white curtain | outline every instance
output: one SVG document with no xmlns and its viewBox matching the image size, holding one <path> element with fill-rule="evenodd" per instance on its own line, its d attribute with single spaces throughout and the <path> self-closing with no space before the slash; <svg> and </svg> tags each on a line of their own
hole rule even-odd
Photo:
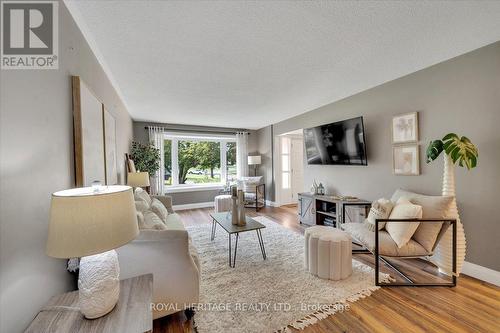
<svg viewBox="0 0 500 333">
<path fill-rule="evenodd" d="M 236 132 L 236 145 L 237 151 L 236 155 L 237 175 L 238 180 L 239 178 L 248 176 L 248 132 Z"/>
<path fill-rule="evenodd" d="M 163 195 L 164 193 L 164 140 L 164 131 L 162 127 L 149 126 L 149 140 L 152 145 L 159 150 L 160 154 L 160 167 L 155 175 L 150 175 L 151 189 L 151 193 L 154 195 Z"/>
</svg>

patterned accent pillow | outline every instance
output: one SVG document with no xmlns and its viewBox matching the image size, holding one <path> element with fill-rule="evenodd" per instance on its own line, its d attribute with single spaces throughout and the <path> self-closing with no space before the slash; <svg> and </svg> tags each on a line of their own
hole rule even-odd
<svg viewBox="0 0 500 333">
<path fill-rule="evenodd" d="M 139 225 L 139 229 L 141 230 L 145 229 L 162 230 L 166 230 L 166 227 L 162 220 L 155 213 L 151 211 L 146 211 L 144 214 L 144 223 Z"/>
<path fill-rule="evenodd" d="M 373 202 L 369 212 L 368 216 L 365 220 L 365 226 L 371 231 L 375 231 L 375 219 L 385 219 L 389 217 L 393 208 L 394 204 L 390 200 L 382 198 Z M 378 225 L 378 230 L 382 230 L 385 226 L 385 222 L 380 222 Z"/>
<path fill-rule="evenodd" d="M 148 206 L 149 207 L 151 205 L 152 201 L 151 197 L 149 195 L 146 191 L 139 187 L 135 189 L 134 194 L 134 198 L 136 201 L 143 200 Z"/>
<path fill-rule="evenodd" d="M 155 198 L 153 198 L 152 201 L 151 206 L 151 210 L 159 217 L 160 217 L 163 222 L 166 223 L 167 218 L 169 213 L 168 214 L 168 210 L 165 207 L 162 202 Z"/>
</svg>

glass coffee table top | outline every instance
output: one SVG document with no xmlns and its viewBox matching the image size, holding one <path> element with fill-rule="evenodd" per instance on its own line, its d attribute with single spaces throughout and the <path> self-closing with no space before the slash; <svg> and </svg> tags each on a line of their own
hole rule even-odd
<svg viewBox="0 0 500 333">
<path fill-rule="evenodd" d="M 252 218 L 246 215 L 246 225 L 243 226 L 233 225 L 231 219 L 231 214 L 225 213 L 214 213 L 210 214 L 213 220 L 219 224 L 226 232 L 230 234 L 237 233 L 259 229 L 265 228 L 266 226 L 258 222 Z"/>
</svg>

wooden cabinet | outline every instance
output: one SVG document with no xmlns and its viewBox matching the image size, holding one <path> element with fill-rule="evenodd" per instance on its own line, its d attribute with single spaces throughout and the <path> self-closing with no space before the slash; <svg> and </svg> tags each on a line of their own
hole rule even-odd
<svg viewBox="0 0 500 333">
<path fill-rule="evenodd" d="M 360 222 L 364 220 L 371 205 L 371 202 L 359 199 L 353 200 L 340 200 L 336 197 L 324 195 L 314 195 L 310 193 L 298 193 L 298 212 L 300 220 L 300 223 L 310 225 L 325 225 L 334 227 L 338 227 L 340 223 L 351 222 Z"/>
<path fill-rule="evenodd" d="M 298 195 L 298 210 L 300 223 L 311 225 L 316 225 L 315 206 L 315 200 L 313 195 L 300 193 Z"/>
</svg>

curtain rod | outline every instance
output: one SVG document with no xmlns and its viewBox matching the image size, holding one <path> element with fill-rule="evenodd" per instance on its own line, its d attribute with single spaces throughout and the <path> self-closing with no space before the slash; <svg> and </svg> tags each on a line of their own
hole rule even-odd
<svg viewBox="0 0 500 333">
<path fill-rule="evenodd" d="M 145 129 L 148 130 L 152 127 L 157 127 L 162 129 L 165 131 L 176 131 L 183 132 L 200 133 L 221 134 L 235 134 L 239 132 L 247 132 L 249 136 L 251 133 L 246 130 L 236 130 L 232 129 L 224 130 L 215 130 L 217 129 L 211 130 L 208 129 L 200 130 L 191 129 L 173 128 L 161 126 L 145 126 Z"/>
</svg>

